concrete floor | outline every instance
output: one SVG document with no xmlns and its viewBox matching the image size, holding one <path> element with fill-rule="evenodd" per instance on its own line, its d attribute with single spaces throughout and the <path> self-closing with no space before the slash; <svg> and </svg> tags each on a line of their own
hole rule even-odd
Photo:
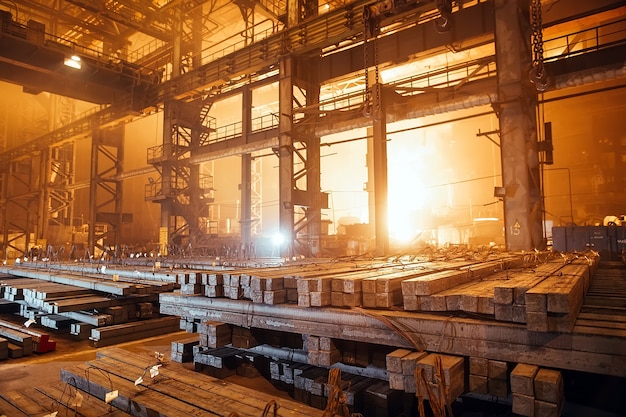
<svg viewBox="0 0 626 417">
<path fill-rule="evenodd" d="M 83 363 L 95 359 L 98 349 L 90 346 L 88 341 L 77 341 L 67 334 L 49 332 L 57 343 L 56 351 L 39 354 L 34 354 L 20 358 L 0 361 L 0 393 L 16 390 L 27 387 L 38 386 L 60 382 L 60 370 L 65 367 L 79 363 Z M 171 342 L 188 338 L 189 334 L 183 331 L 166 335 L 115 345 L 115 347 L 122 348 L 134 353 L 144 354 L 148 357 L 153 357 L 155 352 L 164 353 L 166 360 L 166 366 L 176 368 L 194 369 L 193 363 L 186 363 L 182 364 L 170 361 Z M 466 399 L 463 410 L 459 410 L 458 415 L 464 417 L 513 416 L 509 407 L 490 403 L 487 408 L 485 401 L 473 404 Z M 279 390 L 262 377 L 250 378 L 234 375 L 226 379 L 231 382 L 270 394 L 277 398 L 290 398 L 288 393 Z M 584 406 L 567 403 L 563 415 L 567 417 L 584 417 L 593 415 L 595 417 L 615 417 L 625 415 L 601 411 L 595 408 L 588 408 Z M 0 315 L 0 320 L 20 323 L 20 319 L 13 316 Z"/>
<path fill-rule="evenodd" d="M 98 348 L 92 348 L 87 340 L 80 341 L 74 339 L 68 334 L 49 332 L 52 339 L 58 343 L 55 351 L 0 361 L 0 393 L 28 387 L 45 385 L 60 381 L 60 370 L 65 367 L 89 361 L 95 359 Z M 184 363 L 170 362 L 171 342 L 187 338 L 191 335 L 183 331 L 165 335 L 115 345 L 115 347 L 122 348 L 134 353 L 145 354 L 147 358 L 154 357 L 154 352 L 162 352 L 166 357 L 165 366 L 176 368 L 194 369 L 193 363 Z M 278 390 L 268 381 L 260 377 L 251 379 L 236 375 L 226 378 L 230 382 L 268 393 L 278 398 L 290 398 L 288 393 Z M 21 323 L 14 316 L 0 315 L 0 320 Z"/>
<path fill-rule="evenodd" d="M 55 351 L 39 354 L 37 353 L 19 358 L 0 361 L 0 392 L 4 392 L 30 386 L 39 385 L 60 381 L 60 370 L 65 367 L 95 359 L 97 349 L 90 346 L 88 341 L 76 341 L 66 334 L 54 334 L 50 337 L 58 343 Z M 136 353 L 144 352 L 148 356 L 153 356 L 155 351 L 164 353 L 169 360 L 171 346 L 170 342 L 190 336 L 182 331 L 162 336 L 116 345 L 116 347 L 120 347 Z M 171 366 L 184 366 L 174 362 Z M 1 321 L 8 318 L 0 316 Z"/>
</svg>

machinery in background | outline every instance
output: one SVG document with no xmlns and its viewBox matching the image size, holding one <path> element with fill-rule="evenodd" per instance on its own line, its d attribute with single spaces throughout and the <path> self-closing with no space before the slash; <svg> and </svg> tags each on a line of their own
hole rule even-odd
<svg viewBox="0 0 626 417">
<path fill-rule="evenodd" d="M 552 228 L 553 244 L 553 250 L 563 252 L 585 251 L 590 249 L 599 253 L 601 261 L 620 261 L 626 263 L 626 227 L 626 223 L 622 220 L 619 226 L 616 222 L 612 225 L 592 226 L 561 226 Z"/>
</svg>

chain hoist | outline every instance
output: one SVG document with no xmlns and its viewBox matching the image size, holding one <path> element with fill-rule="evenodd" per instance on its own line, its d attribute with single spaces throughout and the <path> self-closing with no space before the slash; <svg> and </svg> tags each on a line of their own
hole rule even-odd
<svg viewBox="0 0 626 417">
<path fill-rule="evenodd" d="M 368 10 L 366 6 L 363 13 L 364 35 L 363 53 L 364 55 L 364 70 L 365 92 L 363 114 L 367 117 L 371 117 L 371 92 L 369 86 L 369 74 L 368 51 L 368 33 L 370 30 L 369 26 L 370 24 L 368 17 L 367 19 L 365 10 Z"/>
<path fill-rule="evenodd" d="M 381 89 L 380 78 L 380 74 L 378 62 L 379 62 L 378 51 L 378 45 L 377 38 L 374 38 L 373 42 L 374 50 L 374 60 L 375 78 L 374 82 L 375 92 L 375 101 L 374 118 L 376 121 L 380 120 L 381 114 L 381 100 L 380 93 Z"/>
<path fill-rule="evenodd" d="M 544 51 L 542 33 L 543 29 L 542 25 L 541 0 L 531 0 L 530 10 L 531 14 L 532 57 L 532 67 L 530 73 L 530 81 L 535 84 L 537 91 L 543 92 L 548 88 L 549 84 L 548 76 L 544 66 L 543 57 Z"/>
<path fill-rule="evenodd" d="M 380 76 L 378 62 L 378 48 L 377 37 L 380 31 L 380 23 L 376 12 L 372 6 L 364 6 L 363 11 L 364 39 L 363 49 L 364 53 L 364 66 L 365 88 L 365 93 L 363 114 L 367 117 L 372 116 L 372 92 L 369 83 L 369 51 L 368 46 L 370 39 L 373 44 L 374 58 L 373 62 L 375 73 L 374 87 L 375 89 L 375 104 L 374 115 L 377 119 L 380 115 Z"/>
<path fill-rule="evenodd" d="M 452 5 L 452 0 L 437 0 L 436 5 L 438 12 L 441 15 L 434 20 L 435 28 L 437 32 L 442 34 L 451 30 L 453 26 Z"/>
</svg>

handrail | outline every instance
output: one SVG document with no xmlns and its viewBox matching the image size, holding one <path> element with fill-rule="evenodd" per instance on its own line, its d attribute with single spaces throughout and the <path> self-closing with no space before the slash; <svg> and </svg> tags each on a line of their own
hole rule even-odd
<svg viewBox="0 0 626 417">
<path fill-rule="evenodd" d="M 561 59 L 609 48 L 618 45 L 626 44 L 626 18 L 612 22 L 606 23 L 590 28 L 571 33 L 550 39 L 544 40 L 544 62 L 552 62 Z"/>
<path fill-rule="evenodd" d="M 134 70 L 139 71 L 144 74 L 152 74 L 153 70 L 149 68 L 121 59 L 117 56 L 105 54 L 101 48 L 88 47 L 79 44 L 71 40 L 45 32 L 45 30 L 39 31 L 37 26 L 25 25 L 15 20 L 3 20 L 0 26 L 0 31 L 2 35 L 30 42 L 42 42 L 42 45 L 48 48 L 55 49 L 61 52 L 69 54 L 77 54 L 84 58 L 88 58 L 92 59 L 99 65 L 106 65 L 109 69 L 113 65 L 129 66 Z M 43 35 L 43 38 L 39 39 L 34 35 L 35 40 L 29 38 L 29 34 Z M 39 24 L 43 28 L 43 24 Z"/>
</svg>

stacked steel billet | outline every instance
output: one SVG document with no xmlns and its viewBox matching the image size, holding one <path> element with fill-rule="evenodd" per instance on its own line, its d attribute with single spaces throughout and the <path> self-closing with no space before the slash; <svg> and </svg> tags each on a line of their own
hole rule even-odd
<svg viewBox="0 0 626 417">
<path fill-rule="evenodd" d="M 7 348 L 9 357 L 13 358 L 20 357 L 23 355 L 31 355 L 33 352 L 33 341 L 31 336 L 25 333 L 20 332 L 20 331 L 4 327 L 0 327 L 0 337 L 7 340 L 8 342 Z"/>
<path fill-rule="evenodd" d="M 50 314 L 40 317 L 40 324 L 45 327 L 52 329 L 59 330 L 66 330 L 70 328 L 71 324 L 75 324 L 76 320 L 59 314 Z"/>
<path fill-rule="evenodd" d="M 469 357 L 469 391 L 477 394 L 481 394 L 485 395 L 489 393 L 488 381 L 489 379 L 489 360 L 485 358 L 473 357 Z"/>
<path fill-rule="evenodd" d="M 373 272 L 360 272 L 340 274 L 332 278 L 331 289 L 331 305 L 335 307 L 357 307 L 362 305 L 362 280 Z"/>
<path fill-rule="evenodd" d="M 202 272 L 202 283 L 204 286 L 204 295 L 207 297 L 224 297 L 223 274 L 220 272 Z"/>
<path fill-rule="evenodd" d="M 59 284 L 64 284 L 121 296 L 144 291 L 148 288 L 141 284 L 127 282 L 115 281 L 111 277 L 104 275 L 90 276 L 75 274 L 50 273 L 50 271 L 43 272 L 35 270 L 31 268 L 13 266 L 9 268 L 3 266 L 2 271 L 14 276 L 35 279 L 41 281 L 47 281 Z"/>
<path fill-rule="evenodd" d="M 210 284 L 205 289 L 205 295 L 219 297 L 221 292 L 223 297 L 234 299 L 247 299 L 260 304 L 282 304 L 288 302 L 296 302 L 295 291 L 295 279 L 286 279 L 291 274 L 302 270 L 302 266 L 292 266 L 288 267 L 244 268 L 222 271 L 213 278 L 209 275 L 209 281 L 215 281 L 215 284 Z M 221 280 L 221 290 L 218 288 Z M 291 288 L 291 296 L 289 293 L 289 288 Z"/>
<path fill-rule="evenodd" d="M 508 278 L 499 283 L 494 289 L 494 296 L 495 318 L 498 320 L 525 324 L 527 322 L 526 315 L 526 292 L 545 279 L 558 271 L 562 266 L 560 263 L 549 262 L 519 271 L 512 271 Z"/>
<path fill-rule="evenodd" d="M 90 323 L 84 322 L 79 321 L 70 325 L 70 334 L 77 340 L 87 340 L 91 334 L 91 330 L 95 327 L 98 327 Z"/>
<path fill-rule="evenodd" d="M 541 368 L 534 377 L 535 405 L 535 416 L 556 417 L 560 416 L 563 408 L 564 400 L 564 385 L 562 376 L 560 371 L 556 370 Z"/>
<path fill-rule="evenodd" d="M 363 301 L 363 306 L 370 308 L 388 308 L 402 304 L 402 289 L 401 284 L 403 280 L 408 279 L 414 276 L 415 272 L 411 270 L 380 274 L 380 276 L 366 278 L 362 281 Z"/>
<path fill-rule="evenodd" d="M 298 306 L 303 307 L 309 307 L 314 306 L 319 307 L 331 305 L 332 281 L 332 276 L 323 276 L 321 277 L 300 278 L 297 282 L 298 302 Z"/>
<path fill-rule="evenodd" d="M 25 318 L 42 326 L 61 331 L 67 331 L 77 339 L 87 339 L 95 329 L 153 318 L 159 291 L 171 291 L 174 287 L 174 283 L 148 282 L 139 279 L 122 281 L 103 274 L 89 276 L 47 271 L 37 273 L 33 264 L 28 267 L 10 268 L 14 273 L 29 276 L 25 278 L 5 278 L 0 289 L 3 298 L 11 300 L 19 305 L 19 312 Z M 144 335 L 150 335 L 145 329 L 123 337 L 116 336 L 113 340 L 124 341 L 133 340 Z M 42 352 L 53 350 L 57 345 L 46 340 L 42 343 L 37 342 L 37 349 Z M 108 342 L 100 341 L 99 337 L 91 341 L 101 345 Z"/>
<path fill-rule="evenodd" d="M 202 294 L 202 274 L 198 272 L 182 272 L 177 275 L 177 279 L 179 283 L 180 287 L 180 293 L 184 295 L 189 295 Z"/>
<path fill-rule="evenodd" d="M 76 397 L 76 390 L 72 387 L 65 384 L 56 384 L 51 386 L 26 387 L 1 393 L 0 398 L 0 409 L 4 415 L 14 417 L 43 416 L 70 416 L 77 415 L 77 407 L 81 416 L 90 417 L 106 415 L 112 417 L 128 417 L 132 415 L 121 411 L 111 410 L 109 406 L 87 393 L 81 393 L 80 397 Z M 79 403 L 79 407 L 74 404 Z"/>
<path fill-rule="evenodd" d="M 534 417 L 534 379 L 539 369 L 539 367 L 535 365 L 523 364 L 517 364 L 510 374 L 510 383 L 512 394 L 512 411 L 517 414 L 530 417 Z"/>
<path fill-rule="evenodd" d="M 251 416 L 261 415 L 267 403 L 274 399 L 278 404 L 277 417 L 314 417 L 321 416 L 322 412 L 287 399 L 276 399 L 269 395 L 195 372 L 179 368 L 161 367 L 151 358 L 119 349 L 97 351 L 98 359 L 82 364 L 64 368 L 61 372 L 62 381 L 72 382 L 78 389 L 86 391 L 103 400 L 108 393 L 115 389 L 118 395 L 110 404 L 126 412 L 130 412 L 135 416 L 155 416 L 172 417 L 182 415 L 217 415 L 226 416 L 234 412 L 240 415 Z"/>
<path fill-rule="evenodd" d="M 247 328 L 236 326 L 232 326 L 232 346 L 239 348 L 247 349 L 251 348 L 260 344 L 252 330 Z"/>
<path fill-rule="evenodd" d="M 418 311 L 460 311 L 492 316 L 501 321 L 520 323 L 527 323 L 528 330 L 570 332 L 582 303 L 584 294 L 589 282 L 590 271 L 598 261 L 591 257 L 581 257 L 564 264 L 561 258 L 541 264 L 530 262 L 523 268 L 524 262 L 519 258 L 511 257 L 503 261 L 490 261 L 458 269 L 421 274 L 420 276 L 402 281 L 404 306 L 405 310 Z"/>
<path fill-rule="evenodd" d="M 207 348 L 200 345 L 194 345 L 192 348 L 192 354 L 195 370 L 216 378 L 224 379 L 235 374 L 249 378 L 254 378 L 260 375 L 257 367 L 264 371 L 269 367 L 269 360 L 261 355 L 241 349 L 235 348 L 231 346 L 224 346 L 217 348 Z"/>
<path fill-rule="evenodd" d="M 494 396 L 500 398 L 507 398 L 510 392 L 509 383 L 509 367 L 507 362 L 477 357 L 469 357 L 469 391 L 474 393 Z"/>
<path fill-rule="evenodd" d="M 597 261 L 589 258 L 578 258 L 561 266 L 558 270 L 527 291 L 525 296 L 527 311 L 527 327 L 529 331 L 548 332 L 559 332 L 570 333 L 574 326 L 576 318 L 584 300 L 585 293 L 589 286 L 592 270 Z"/>
<path fill-rule="evenodd" d="M 199 344 L 201 347 L 216 348 L 230 344 L 232 341 L 232 333 L 230 324 L 211 321 L 200 322 L 198 326 L 199 340 Z"/>
<path fill-rule="evenodd" d="M 228 272 L 223 274 L 223 287 L 224 297 L 236 300 L 244 297 L 244 288 L 240 286 L 240 273 Z"/>
<path fill-rule="evenodd" d="M 336 271 L 332 278 L 332 284 L 331 305 L 338 307 L 356 307 L 361 306 L 375 308 L 401 304 L 401 293 L 399 282 L 417 273 L 418 268 L 422 267 L 420 263 L 403 267 L 392 264 L 373 264 L 357 270 L 351 269 L 346 270 L 342 269 Z"/>
<path fill-rule="evenodd" d="M 178 317 L 168 316 L 167 317 L 151 319 L 92 329 L 90 339 L 90 344 L 94 347 L 101 347 L 133 340 L 165 334 L 178 330 L 180 323 Z"/>
<path fill-rule="evenodd" d="M 328 306 L 345 307 L 356 307 L 362 305 L 362 297 L 361 282 L 364 278 L 386 273 L 378 268 L 386 269 L 384 264 L 375 263 L 361 265 L 356 264 L 350 265 L 341 264 L 315 270 L 307 270 L 290 275 L 295 276 L 298 299 L 298 306 L 307 307 L 313 306 L 318 307 Z"/>
<path fill-rule="evenodd" d="M 11 344 L 16 345 L 23 349 L 22 355 L 29 355 L 32 353 L 44 353 L 56 350 L 56 342 L 50 338 L 49 334 L 28 328 L 22 325 L 18 325 L 7 321 L 0 321 L 0 337 L 8 339 Z"/>
<path fill-rule="evenodd" d="M 193 347 L 199 344 L 199 335 L 195 334 L 197 335 L 189 336 L 182 339 L 179 339 L 171 342 L 171 352 L 170 356 L 172 361 L 181 363 L 186 362 L 192 361 L 194 356 Z"/>
<path fill-rule="evenodd" d="M 333 305 L 338 307 L 343 305 L 343 297 L 340 303 L 335 296 L 335 304 L 333 304 L 333 294 L 340 285 L 338 281 L 339 277 L 352 275 L 358 269 L 358 265 L 327 265 L 321 264 L 319 265 L 312 265 L 298 271 L 290 271 L 284 274 L 284 285 L 287 292 L 287 298 L 289 302 L 294 302 L 303 307 L 316 306 L 328 306 Z"/>
<path fill-rule="evenodd" d="M 521 264 L 521 256 L 508 256 L 501 259 L 492 261 L 469 263 L 465 261 L 452 261 L 442 265 L 438 264 L 434 270 L 429 268 L 413 277 L 402 282 L 402 293 L 405 310 L 414 311 L 448 311 L 447 299 L 445 291 L 453 289 L 467 283 L 485 278 L 495 272 Z M 452 306 L 460 305 L 460 293 L 453 291 L 449 295 L 454 300 L 450 300 Z"/>
<path fill-rule="evenodd" d="M 403 395 L 402 391 L 391 389 L 387 381 L 378 381 L 365 388 L 363 395 L 364 408 L 369 412 L 366 414 L 376 417 L 384 417 L 401 415 L 400 414 L 403 410 Z"/>
<path fill-rule="evenodd" d="M 416 394 L 426 400 L 440 400 L 444 392 L 446 396 L 446 400 L 449 404 L 465 391 L 464 372 L 464 358 L 455 356 L 416 351 L 405 349 L 398 349 L 386 354 L 386 367 L 389 377 L 389 388 L 409 393 Z"/>
<path fill-rule="evenodd" d="M 25 289 L 34 289 L 39 283 L 37 280 L 29 278 L 12 278 L 10 279 L 4 279 L 0 288 L 0 291 L 2 291 L 2 297 L 6 300 L 15 302 L 20 301 L 25 299 L 24 294 Z"/>
<path fill-rule="evenodd" d="M 297 278 L 294 276 L 286 275 L 283 280 L 286 293 L 287 301 L 288 303 L 297 304 L 298 302 Z"/>
<path fill-rule="evenodd" d="M 428 352 L 418 352 L 406 349 L 398 349 L 386 355 L 386 367 L 389 378 L 389 386 L 391 389 L 414 393 L 416 392 L 415 370 L 419 360 L 427 356 Z"/>
<path fill-rule="evenodd" d="M 328 379 L 329 370 L 325 368 L 313 367 L 303 371 L 303 372 L 296 376 L 294 376 L 294 398 L 312 407 L 319 409 L 324 409 L 326 405 L 326 399 L 323 395 L 323 385 Z"/>
<path fill-rule="evenodd" d="M 340 380 L 336 381 L 335 390 L 340 390 L 340 397 L 343 402 L 345 397 L 345 403 L 351 413 L 367 414 L 367 406 L 365 402 L 365 390 L 380 381 L 378 380 L 343 372 L 340 376 Z M 328 383 L 324 383 L 324 397 L 329 398 L 333 393 L 331 390 L 331 385 Z"/>
<path fill-rule="evenodd" d="M 237 368 L 241 362 L 239 356 L 242 350 L 229 346 L 225 346 L 218 348 L 203 348 L 199 346 L 193 346 L 193 360 L 196 371 L 200 371 L 215 378 L 224 379 L 237 373 Z"/>
<path fill-rule="evenodd" d="M 192 317 L 181 317 L 180 320 L 179 329 L 182 330 L 186 331 L 188 333 L 194 333 L 198 331 L 198 324 L 199 324 L 198 320 L 197 320 Z"/>
<path fill-rule="evenodd" d="M 131 417 L 131 414 L 116 409 L 88 393 L 89 392 L 81 392 L 79 397 L 76 390 L 73 386 L 60 382 L 42 386 L 36 386 L 35 389 L 46 397 L 38 397 L 33 400 L 38 404 L 50 405 L 52 411 L 60 410 L 58 415 L 67 416 L 74 416 L 77 407 L 68 405 L 67 410 L 63 404 L 72 404 L 73 400 L 81 400 L 80 414 L 86 417 L 96 417 L 100 416 L 115 417 Z"/>
<path fill-rule="evenodd" d="M 464 358 L 456 356 L 433 353 L 431 353 L 418 360 L 415 370 L 416 395 L 427 400 L 450 404 L 465 391 L 465 371 Z"/>
<path fill-rule="evenodd" d="M 562 376 L 560 371 L 524 364 L 518 364 L 511 373 L 510 378 L 512 397 L 512 411 L 517 414 L 530 417 L 560 417 L 564 403 L 564 385 Z"/>
<path fill-rule="evenodd" d="M 332 339 L 328 337 L 319 337 L 310 335 L 305 339 L 304 347 L 307 352 L 308 362 L 311 365 L 329 367 L 334 364 L 341 361 L 342 355 L 335 345 Z"/>
<path fill-rule="evenodd" d="M 9 356 L 9 342 L 6 338 L 2 337 L 0 337 L 0 360 L 4 360 L 8 358 Z"/>
<path fill-rule="evenodd" d="M 269 363 L 269 370 L 271 382 L 280 389 L 288 392 L 298 400 L 303 402 L 302 397 L 303 384 L 299 384 L 297 388 L 295 385 L 295 379 L 304 372 L 315 367 L 313 366 L 292 361 L 280 359 L 278 360 L 271 360 Z M 300 399 L 296 397 L 296 393 L 300 394 Z"/>
<path fill-rule="evenodd" d="M 282 304 L 287 302 L 287 290 L 285 289 L 283 277 L 268 277 L 252 276 L 250 279 L 250 283 L 252 299 L 253 303 L 276 304 Z"/>
<path fill-rule="evenodd" d="M 509 383 L 509 367 L 507 362 L 489 359 L 488 364 L 488 393 L 494 397 L 503 398 L 507 398 L 510 392 Z"/>
<path fill-rule="evenodd" d="M 76 263 L 48 262 L 44 263 L 32 262 L 25 262 L 20 265 L 22 269 L 43 269 L 47 271 L 63 271 L 84 276 L 96 276 L 121 282 L 145 283 L 149 285 L 169 287 L 179 282 L 181 271 L 173 272 L 164 268 L 153 266 L 148 267 L 133 265 L 130 267 L 124 267 L 96 262 L 90 263 Z"/>
<path fill-rule="evenodd" d="M 5 314 L 9 314 L 18 313 L 20 309 L 20 304 L 15 302 L 10 301 L 3 298 L 1 299 L 0 300 L 0 313 Z M 3 291 L 0 290 L 0 297 L 3 297 Z"/>
</svg>

